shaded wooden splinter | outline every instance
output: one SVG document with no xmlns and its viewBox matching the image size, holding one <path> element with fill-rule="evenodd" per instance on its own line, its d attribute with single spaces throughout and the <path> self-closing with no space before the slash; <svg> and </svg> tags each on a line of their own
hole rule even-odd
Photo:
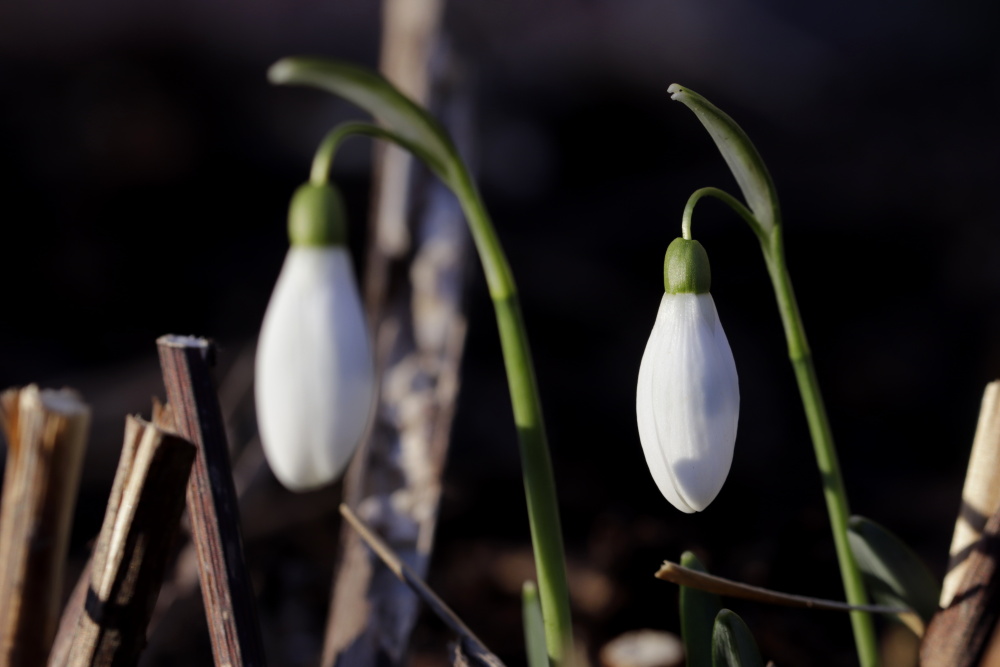
<svg viewBox="0 0 1000 667">
<path fill-rule="evenodd" d="M 253 590 L 245 562 L 238 504 L 230 465 L 226 432 L 210 370 L 215 348 L 207 339 L 167 335 L 157 340 L 164 381 L 177 432 L 196 445 L 198 450 L 187 491 L 187 503 L 198 561 L 200 583 L 215 661 L 219 667 L 261 667 L 266 664 Z"/>
<path fill-rule="evenodd" d="M 1000 647 L 994 633 L 1000 616 L 1000 381 L 987 384 L 982 403 L 950 554 L 949 571 L 945 578 L 941 599 L 942 609 L 932 619 L 921 643 L 920 660 L 923 667 L 968 667 L 997 663 L 1000 658 Z"/>
<path fill-rule="evenodd" d="M 1000 380 L 987 384 L 983 397 L 962 493 L 962 503 L 955 526 L 949 554 L 949 561 L 941 592 L 940 602 L 941 608 L 947 608 L 955 597 L 969 568 L 968 557 L 977 541 L 981 538 L 987 520 L 1000 509 Z"/>
<path fill-rule="evenodd" d="M 89 565 L 86 592 L 80 600 L 76 595 L 74 601 L 78 606 L 76 627 L 64 663 L 54 648 L 49 667 L 66 664 L 70 667 L 111 667 L 135 664 L 145 644 L 146 630 L 166 568 L 170 546 L 177 532 L 185 504 L 185 490 L 196 451 L 191 443 L 135 417 L 128 417 L 125 440 L 103 524 Z"/>
</svg>

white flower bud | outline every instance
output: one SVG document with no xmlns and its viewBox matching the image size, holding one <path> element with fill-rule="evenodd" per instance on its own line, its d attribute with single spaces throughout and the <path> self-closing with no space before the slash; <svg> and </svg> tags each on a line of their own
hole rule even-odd
<svg viewBox="0 0 1000 667">
<path fill-rule="evenodd" d="M 659 489 L 669 502 L 683 512 L 690 513 L 705 509 L 720 491 L 731 465 L 737 428 L 739 405 L 738 379 L 733 355 L 719 320 L 713 299 L 709 293 L 664 293 L 640 367 L 637 394 L 637 416 L 640 439 L 649 469 Z"/>
<path fill-rule="evenodd" d="M 264 452 L 276 477 L 291 490 L 302 491 L 329 484 L 341 475 L 367 429 L 374 402 L 374 375 L 371 347 L 350 256 L 343 245 L 293 246 L 289 251 L 264 318 L 257 349 L 255 390 L 258 422 Z"/>
</svg>

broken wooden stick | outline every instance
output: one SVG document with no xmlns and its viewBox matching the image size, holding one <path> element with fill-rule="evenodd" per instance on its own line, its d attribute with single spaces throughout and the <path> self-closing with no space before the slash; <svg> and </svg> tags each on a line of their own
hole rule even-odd
<svg viewBox="0 0 1000 667">
<path fill-rule="evenodd" d="M 955 525 L 949 556 L 949 561 L 941 592 L 940 602 L 941 608 L 947 608 L 957 592 L 968 569 L 968 558 L 972 548 L 980 538 L 988 518 L 1000 509 L 1000 380 L 987 384 L 983 397 L 962 493 L 961 507 Z"/>
<path fill-rule="evenodd" d="M 45 663 L 57 625 L 69 536 L 90 420 L 90 410 L 73 390 L 42 390 L 32 385 L 22 389 L 11 389 L 0 395 L 0 415 L 6 434 L 8 449 L 0 518 L 0 661 L 5 667 L 36 667 Z"/>
<path fill-rule="evenodd" d="M 1000 618 L 1000 382 L 995 381 L 987 385 L 983 398 L 962 497 L 962 502 L 950 551 L 949 569 L 942 590 L 941 603 L 943 608 L 932 619 L 923 638 L 920 651 L 921 664 L 927 667 L 969 667 L 988 663 L 985 654 L 997 652 L 996 640 L 990 643 Z"/>
<path fill-rule="evenodd" d="M 145 643 L 146 629 L 166 568 L 170 546 L 176 534 L 185 504 L 185 490 L 197 449 L 191 443 L 134 417 L 127 419 L 125 441 L 104 521 L 90 563 L 89 585 L 65 665 L 72 667 L 115 667 L 136 664 Z"/>
<path fill-rule="evenodd" d="M 974 667 L 978 665 L 1000 618 L 1000 512 L 996 512 L 987 522 L 981 537 L 971 550 L 967 558 L 965 575 L 949 606 L 935 614 L 928 626 L 921 645 L 920 664 L 924 667 Z"/>
<path fill-rule="evenodd" d="M 167 335 L 157 340 L 169 405 L 174 412 L 176 431 L 194 444 L 198 450 L 187 491 L 187 502 L 198 559 L 201 588 L 216 665 L 220 667 L 262 667 L 265 662 L 253 590 L 245 563 L 238 504 L 231 471 L 226 433 L 210 369 L 214 348 L 207 339 Z"/>
</svg>

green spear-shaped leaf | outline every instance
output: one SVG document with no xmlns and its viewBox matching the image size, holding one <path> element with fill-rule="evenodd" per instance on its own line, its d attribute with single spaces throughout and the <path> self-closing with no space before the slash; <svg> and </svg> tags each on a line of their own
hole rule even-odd
<svg viewBox="0 0 1000 667">
<path fill-rule="evenodd" d="M 728 609 L 722 609 L 716 619 L 712 638 L 713 650 L 713 667 L 763 667 L 763 662 L 755 641 L 748 627 L 737 614 Z"/>
<path fill-rule="evenodd" d="M 746 134 L 733 119 L 699 94 L 678 84 L 672 84 L 667 89 L 673 100 L 681 102 L 692 110 L 712 137 L 733 174 L 751 210 L 765 233 L 769 233 L 780 224 L 780 214 L 778 200 L 772 179 L 759 153 Z"/>
</svg>

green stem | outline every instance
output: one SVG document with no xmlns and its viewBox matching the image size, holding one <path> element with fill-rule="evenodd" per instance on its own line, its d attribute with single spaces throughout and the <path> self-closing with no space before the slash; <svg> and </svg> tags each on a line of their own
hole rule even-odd
<svg viewBox="0 0 1000 667">
<path fill-rule="evenodd" d="M 706 196 L 711 196 L 725 203 L 749 225 L 763 244 L 767 237 L 760 224 L 751 211 L 732 195 L 718 188 L 712 187 L 705 187 L 697 190 L 690 196 L 684 210 L 682 220 L 682 237 L 691 241 L 691 222 L 695 206 L 699 200 Z"/>
<path fill-rule="evenodd" d="M 513 275 L 477 189 L 465 168 L 455 174 L 451 184 L 467 218 L 485 272 L 490 293 L 494 304 L 516 426 L 519 438 L 525 492 L 538 578 L 538 585 L 549 657 L 554 665 L 562 665 L 568 659 L 572 638 L 572 630 L 562 534 L 554 479 L 542 414 L 540 398 Z"/>
<path fill-rule="evenodd" d="M 490 294 L 494 304 L 520 447 L 525 491 L 538 577 L 538 585 L 549 657 L 554 665 L 561 665 L 569 654 L 572 632 L 564 552 L 555 485 L 535 375 L 513 275 L 498 237 L 473 180 L 459 158 L 446 167 L 417 145 L 396 133 L 368 123 L 352 122 L 339 125 L 328 133 L 315 154 L 310 179 L 313 183 L 324 183 L 328 178 L 332 161 L 339 146 L 349 135 L 360 134 L 394 142 L 418 156 L 450 186 L 460 202 L 483 266 Z"/>
<path fill-rule="evenodd" d="M 310 182 L 316 185 L 322 185 L 329 181 L 331 167 L 337 151 L 344 140 L 355 135 L 367 136 L 392 142 L 411 152 L 426 163 L 428 167 L 440 176 L 446 172 L 442 164 L 419 146 L 399 134 L 385 128 L 366 122 L 345 122 L 331 129 L 321 142 L 314 155 L 310 173 Z"/>
<path fill-rule="evenodd" d="M 868 605 L 868 598 L 861 574 L 848 542 L 848 520 L 850 515 L 846 493 L 830 426 L 801 317 L 785 261 L 781 223 L 766 231 L 750 210 L 731 195 L 716 188 L 702 188 L 691 195 L 685 208 L 681 231 L 689 238 L 692 213 L 696 203 L 704 196 L 712 196 L 726 203 L 749 224 L 760 241 L 768 270 L 773 286 L 787 342 L 789 354 L 802 400 L 821 478 L 846 598 L 852 606 Z M 869 612 L 851 611 L 850 616 L 861 667 L 877 667 L 879 660 L 874 625 Z"/>
<path fill-rule="evenodd" d="M 820 473 L 847 602 L 858 607 L 869 603 L 861 573 L 851 550 L 848 539 L 848 520 L 850 515 L 846 493 L 830 426 L 801 317 L 784 258 L 781 227 L 777 226 L 770 234 L 771 244 L 763 244 L 766 262 L 774 288 L 788 345 L 788 351 L 800 392 Z M 876 667 L 879 663 L 876 639 L 872 617 L 868 612 L 852 611 L 850 615 L 858 656 L 863 667 Z"/>
</svg>

